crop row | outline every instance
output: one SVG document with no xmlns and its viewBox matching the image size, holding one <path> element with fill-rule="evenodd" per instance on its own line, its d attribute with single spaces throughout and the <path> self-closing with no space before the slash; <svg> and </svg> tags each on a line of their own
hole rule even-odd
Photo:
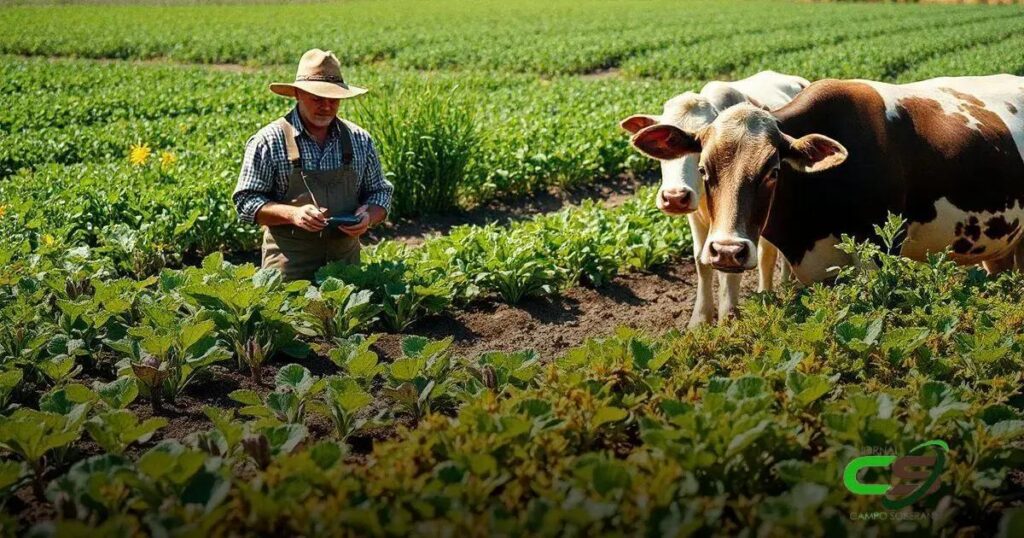
<svg viewBox="0 0 1024 538">
<path fill-rule="evenodd" d="M 958 51 L 981 45 L 997 43 L 1019 34 L 1024 28 L 1024 17 L 1017 13 L 1005 13 L 994 19 L 989 18 L 967 23 L 876 37 L 857 42 L 846 42 L 775 56 L 766 56 L 746 67 L 750 73 L 769 67 L 785 72 L 797 73 L 811 80 L 826 78 L 864 78 L 873 80 L 894 81 L 905 71 L 915 69 L 918 65 L 940 56 L 955 55 Z M 942 70 L 928 71 L 917 71 L 922 78 L 928 78 L 947 75 Z M 971 74 L 989 74 L 981 64 Z"/>
<path fill-rule="evenodd" d="M 761 68 L 786 71 L 788 63 L 778 58 L 785 53 L 789 57 L 800 57 L 804 52 L 828 46 L 839 47 L 848 50 L 873 50 L 878 47 L 869 40 L 882 35 L 911 40 L 942 28 L 957 27 L 976 21 L 988 21 L 1005 18 L 1007 14 L 986 12 L 963 13 L 933 12 L 922 13 L 912 17 L 894 17 L 893 13 L 879 11 L 866 13 L 863 17 L 839 24 L 818 19 L 815 24 L 795 24 L 774 29 L 770 33 L 719 34 L 719 38 L 700 42 L 684 49 L 667 48 L 631 58 L 622 65 L 623 72 L 636 77 L 711 79 L 751 71 L 750 65 L 757 65 Z M 854 69 L 833 75 L 846 78 L 867 76 Z M 845 65 L 836 65 L 832 69 L 842 69 Z"/>
<path fill-rule="evenodd" d="M 6 503 L 5 528 L 18 526 L 12 515 L 34 495 L 53 508 L 55 521 L 34 528 L 42 536 L 95 528 L 108 534 L 196 532 L 318 534 L 501 533 L 522 534 L 658 533 L 677 528 L 710 535 L 731 535 L 750 527 L 760 534 L 843 535 L 975 531 L 1007 537 L 1016 535 L 1024 512 L 1012 506 L 1019 487 L 1012 481 L 1024 458 L 1024 395 L 1021 391 L 1024 319 L 1021 275 L 988 279 L 979 268 L 961 268 L 939 255 L 921 264 L 884 254 L 877 246 L 846 243 L 842 247 L 877 263 L 873 271 L 844 270 L 836 283 L 758 297 L 744 305 L 739 320 L 725 326 L 653 337 L 625 330 L 543 361 L 529 350 L 460 357 L 444 342 L 408 337 L 397 359 L 385 364 L 372 349 L 376 336 L 336 338 L 321 346 L 322 356 L 277 368 L 271 387 L 235 383 L 219 401 L 212 396 L 229 378 L 217 367 L 237 349 L 231 340 L 252 312 L 227 307 L 245 302 L 263 305 L 247 320 L 305 331 L 306 325 L 279 316 L 304 300 L 296 285 L 284 286 L 271 275 L 208 260 L 205 267 L 166 273 L 152 283 L 164 296 L 152 297 L 145 284 L 119 283 L 119 293 L 96 289 L 92 306 L 61 298 L 64 325 L 113 327 L 142 312 L 145 319 L 106 337 L 106 351 L 75 356 L 92 374 L 92 383 L 49 366 L 1 376 L 9 408 L 0 419 L 0 447 L 10 456 L 0 466 L 0 493 Z M 847 462 L 864 453 L 898 455 L 931 438 L 945 441 L 950 449 L 938 491 L 914 506 L 933 518 L 856 518 L 878 510 L 878 498 L 851 495 L 838 478 Z M 245 345 L 242 353 L 302 352 L 301 347 L 284 339 Z M 20 381 L 39 374 L 46 379 L 39 399 L 17 393 Z M 198 420 L 175 412 L 184 402 L 205 404 Z M 229 294 L 248 278 L 259 293 Z M 890 245 L 899 229 L 895 220 L 882 231 Z M 165 361 L 181 365 L 174 373 L 163 367 Z M 153 395 L 162 390 L 168 398 L 154 404 Z M 877 482 L 877 473 L 869 470 L 862 479 Z"/>
<path fill-rule="evenodd" d="M 797 35 L 829 35 L 880 17 L 897 21 L 941 14 L 966 20 L 979 14 L 1019 15 L 1018 7 L 814 5 L 784 2 L 728 4 L 702 1 L 682 4 L 665 0 L 606 3 L 593 0 L 570 3 L 532 1 L 510 4 L 491 0 L 467 6 L 447 1 L 346 2 L 307 9 L 302 6 L 112 6 L 101 11 L 82 6 L 15 7 L 0 14 L 0 52 L 29 55 L 50 55 L 126 59 L 166 58 L 187 62 L 261 65 L 294 64 L 296 44 L 334 46 L 346 65 L 390 61 L 399 66 L 420 69 L 478 69 L 549 74 L 584 73 L 615 66 L 652 52 L 653 58 L 640 60 L 640 72 L 659 74 L 662 66 L 684 78 L 697 78 L 696 74 L 674 67 L 676 61 L 687 64 L 713 47 L 712 42 L 789 28 Z M 786 32 L 782 33 L 783 48 L 797 46 Z M 290 26 L 276 23 L 281 20 L 294 21 Z M 754 49 L 751 54 L 763 54 L 764 49 Z"/>
<path fill-rule="evenodd" d="M 899 78 L 900 83 L 927 79 L 938 75 L 947 76 L 966 76 L 1001 73 L 1024 74 L 1024 56 L 1020 52 L 1024 47 L 1024 37 L 1016 35 L 995 42 L 980 44 L 951 53 L 933 57 L 929 60 L 917 63 L 913 68 L 902 73 Z"/>
<path fill-rule="evenodd" d="M 126 122 L 210 115 L 232 116 L 245 113 L 269 113 L 282 101 L 265 98 L 254 78 L 210 70 L 191 69 L 130 62 L 76 62 L 6 57 L 0 61 L 0 90 L 5 96 L 5 107 L 0 112 L 0 132 L 27 137 L 51 136 L 66 128 L 92 126 L 123 130 Z M 268 71 L 263 76 L 287 78 L 284 72 Z"/>
</svg>

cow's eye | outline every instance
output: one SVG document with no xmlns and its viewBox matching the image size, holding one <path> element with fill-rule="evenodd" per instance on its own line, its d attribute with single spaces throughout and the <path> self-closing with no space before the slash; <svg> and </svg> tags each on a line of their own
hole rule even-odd
<svg viewBox="0 0 1024 538">
<path fill-rule="evenodd" d="M 777 179 L 778 177 L 779 169 L 777 168 L 772 168 L 765 177 L 766 182 L 767 181 L 773 181 Z"/>
<path fill-rule="evenodd" d="M 698 169 L 699 174 L 702 179 L 707 179 L 707 172 L 705 168 L 703 166 L 699 166 Z"/>
</svg>

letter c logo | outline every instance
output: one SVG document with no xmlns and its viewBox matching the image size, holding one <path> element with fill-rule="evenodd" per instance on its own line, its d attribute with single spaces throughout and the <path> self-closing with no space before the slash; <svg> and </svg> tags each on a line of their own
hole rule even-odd
<svg viewBox="0 0 1024 538">
<path fill-rule="evenodd" d="M 848 490 L 857 495 L 884 495 L 892 486 L 888 484 L 865 484 L 859 481 L 858 475 L 861 470 L 866 468 L 877 467 L 887 468 L 896 460 L 896 456 L 864 456 L 852 459 L 845 469 L 843 475 L 843 481 Z"/>
</svg>

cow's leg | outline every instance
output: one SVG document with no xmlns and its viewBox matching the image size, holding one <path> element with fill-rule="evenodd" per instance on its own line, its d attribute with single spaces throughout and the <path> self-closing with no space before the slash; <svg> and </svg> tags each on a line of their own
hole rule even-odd
<svg viewBox="0 0 1024 538">
<path fill-rule="evenodd" d="M 697 288 L 693 311 L 688 326 L 692 328 L 712 321 L 714 313 L 713 270 L 711 266 L 701 262 L 701 255 L 708 232 L 708 227 L 694 212 L 688 215 L 693 242 L 694 261 L 697 275 Z"/>
<path fill-rule="evenodd" d="M 774 280 L 774 272 L 779 253 L 778 249 L 763 239 L 759 241 L 758 252 L 758 263 L 759 281 L 758 292 L 772 291 Z"/>
<path fill-rule="evenodd" d="M 1024 239 L 1019 241 L 1015 250 L 1015 264 L 1016 270 L 1020 272 L 1024 272 Z"/>
<path fill-rule="evenodd" d="M 982 263 L 989 275 L 996 275 L 1014 267 L 1015 263 L 1016 252 L 1012 252 L 1002 258 L 987 260 Z"/>
<path fill-rule="evenodd" d="M 742 279 L 742 273 L 729 273 L 719 272 L 719 297 L 718 320 L 721 323 L 737 315 L 740 291 L 740 286 Z"/>
<path fill-rule="evenodd" d="M 781 264 L 780 279 L 782 283 L 789 282 L 792 278 L 792 269 L 789 263 L 785 258 L 786 257 L 781 257 Z"/>
</svg>

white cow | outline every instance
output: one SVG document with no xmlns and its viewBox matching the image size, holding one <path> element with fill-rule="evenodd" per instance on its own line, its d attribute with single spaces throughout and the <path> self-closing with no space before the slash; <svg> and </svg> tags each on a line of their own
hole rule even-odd
<svg viewBox="0 0 1024 538">
<path fill-rule="evenodd" d="M 699 93 L 686 92 L 666 101 L 662 115 L 634 115 L 622 121 L 621 127 L 633 134 L 654 124 L 671 124 L 688 133 L 694 133 L 713 122 L 720 112 L 739 103 L 749 103 L 772 110 L 784 105 L 810 83 L 805 78 L 768 71 L 763 71 L 745 79 L 733 82 L 712 81 L 706 84 Z M 687 215 L 693 237 L 694 258 L 697 269 L 697 295 L 689 327 L 711 322 L 714 312 L 714 294 L 712 282 L 712 267 L 700 259 L 711 221 L 703 184 L 697 169 L 699 156 L 688 155 L 678 159 L 661 161 L 662 180 L 656 199 L 657 207 L 669 215 Z M 720 322 L 734 313 L 738 304 L 741 275 L 719 272 L 719 299 L 718 318 Z M 758 250 L 759 292 L 772 290 L 775 265 L 778 258 L 778 249 L 762 239 Z M 782 279 L 789 279 L 789 267 L 783 259 Z"/>
</svg>

